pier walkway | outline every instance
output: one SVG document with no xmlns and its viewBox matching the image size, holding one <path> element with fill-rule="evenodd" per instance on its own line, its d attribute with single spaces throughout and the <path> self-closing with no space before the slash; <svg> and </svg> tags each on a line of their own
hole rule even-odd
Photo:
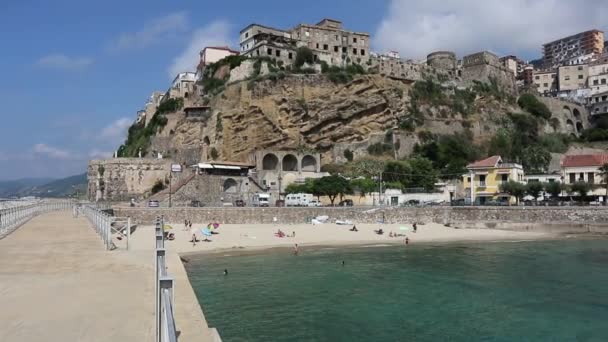
<svg viewBox="0 0 608 342">
<path fill-rule="evenodd" d="M 73 218 L 70 212 L 50 212 L 32 219 L 0 242 L 0 341 L 155 341 L 154 272 L 153 256 L 148 253 L 132 253 L 125 251 L 106 251 L 100 238 L 91 228 L 85 217 Z"/>
</svg>

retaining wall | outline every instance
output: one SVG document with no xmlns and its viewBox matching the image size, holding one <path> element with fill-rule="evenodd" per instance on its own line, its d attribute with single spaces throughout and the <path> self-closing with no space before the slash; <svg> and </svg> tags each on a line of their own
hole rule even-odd
<svg viewBox="0 0 608 342">
<path fill-rule="evenodd" d="M 272 223 L 275 216 L 280 224 L 303 223 L 315 216 L 328 215 L 332 221 L 336 219 L 347 219 L 357 223 L 375 223 L 383 219 L 386 223 L 431 222 L 479 228 L 492 228 L 518 230 L 529 230 L 533 227 L 563 227 L 567 230 L 573 228 L 576 232 L 593 231 L 592 227 L 600 228 L 608 226 L 608 208 L 598 207 L 435 207 L 413 208 L 286 208 L 145 208 L 115 207 L 116 216 L 129 216 L 144 224 L 152 223 L 156 216 L 163 215 L 168 222 L 181 222 L 186 219 L 200 223 L 215 222 L 229 224 L 247 224 Z"/>
</svg>

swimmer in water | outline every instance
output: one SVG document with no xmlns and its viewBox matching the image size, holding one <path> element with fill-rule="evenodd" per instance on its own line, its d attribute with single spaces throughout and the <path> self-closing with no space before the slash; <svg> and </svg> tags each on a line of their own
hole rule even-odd
<svg viewBox="0 0 608 342">
<path fill-rule="evenodd" d="M 228 275 L 228 271 L 226 268 L 223 272 L 226 277 Z"/>
<path fill-rule="evenodd" d="M 295 255 L 297 256 L 299 252 L 298 244 L 295 244 L 294 247 L 294 255 Z"/>
<path fill-rule="evenodd" d="M 343 260 L 342 262 L 342 266 L 345 266 L 345 261 Z"/>
</svg>

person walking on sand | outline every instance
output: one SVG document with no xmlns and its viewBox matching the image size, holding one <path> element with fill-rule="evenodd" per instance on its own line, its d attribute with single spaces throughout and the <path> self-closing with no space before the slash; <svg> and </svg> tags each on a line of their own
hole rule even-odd
<svg viewBox="0 0 608 342">
<path fill-rule="evenodd" d="M 413 225 L 413 232 L 416 233 L 417 231 L 417 225 L 415 222 Z"/>
<path fill-rule="evenodd" d="M 407 236 L 405 239 L 405 245 L 409 245 L 409 239 Z"/>
<path fill-rule="evenodd" d="M 293 252 L 296 257 L 299 253 L 299 248 L 297 242 L 294 246 L 294 250 Z"/>
</svg>

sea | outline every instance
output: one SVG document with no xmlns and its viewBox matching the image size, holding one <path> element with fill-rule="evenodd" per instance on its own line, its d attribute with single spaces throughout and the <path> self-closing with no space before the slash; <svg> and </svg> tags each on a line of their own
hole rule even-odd
<svg viewBox="0 0 608 342">
<path fill-rule="evenodd" d="M 272 250 L 252 255 L 225 254 L 192 256 L 185 265 L 192 284 L 210 327 L 216 327 L 224 342 L 239 341 L 608 341 L 608 238 L 589 239 L 573 238 L 561 240 L 437 244 L 398 246 L 329 247 L 303 248 L 297 256 L 287 249 Z"/>
</svg>

